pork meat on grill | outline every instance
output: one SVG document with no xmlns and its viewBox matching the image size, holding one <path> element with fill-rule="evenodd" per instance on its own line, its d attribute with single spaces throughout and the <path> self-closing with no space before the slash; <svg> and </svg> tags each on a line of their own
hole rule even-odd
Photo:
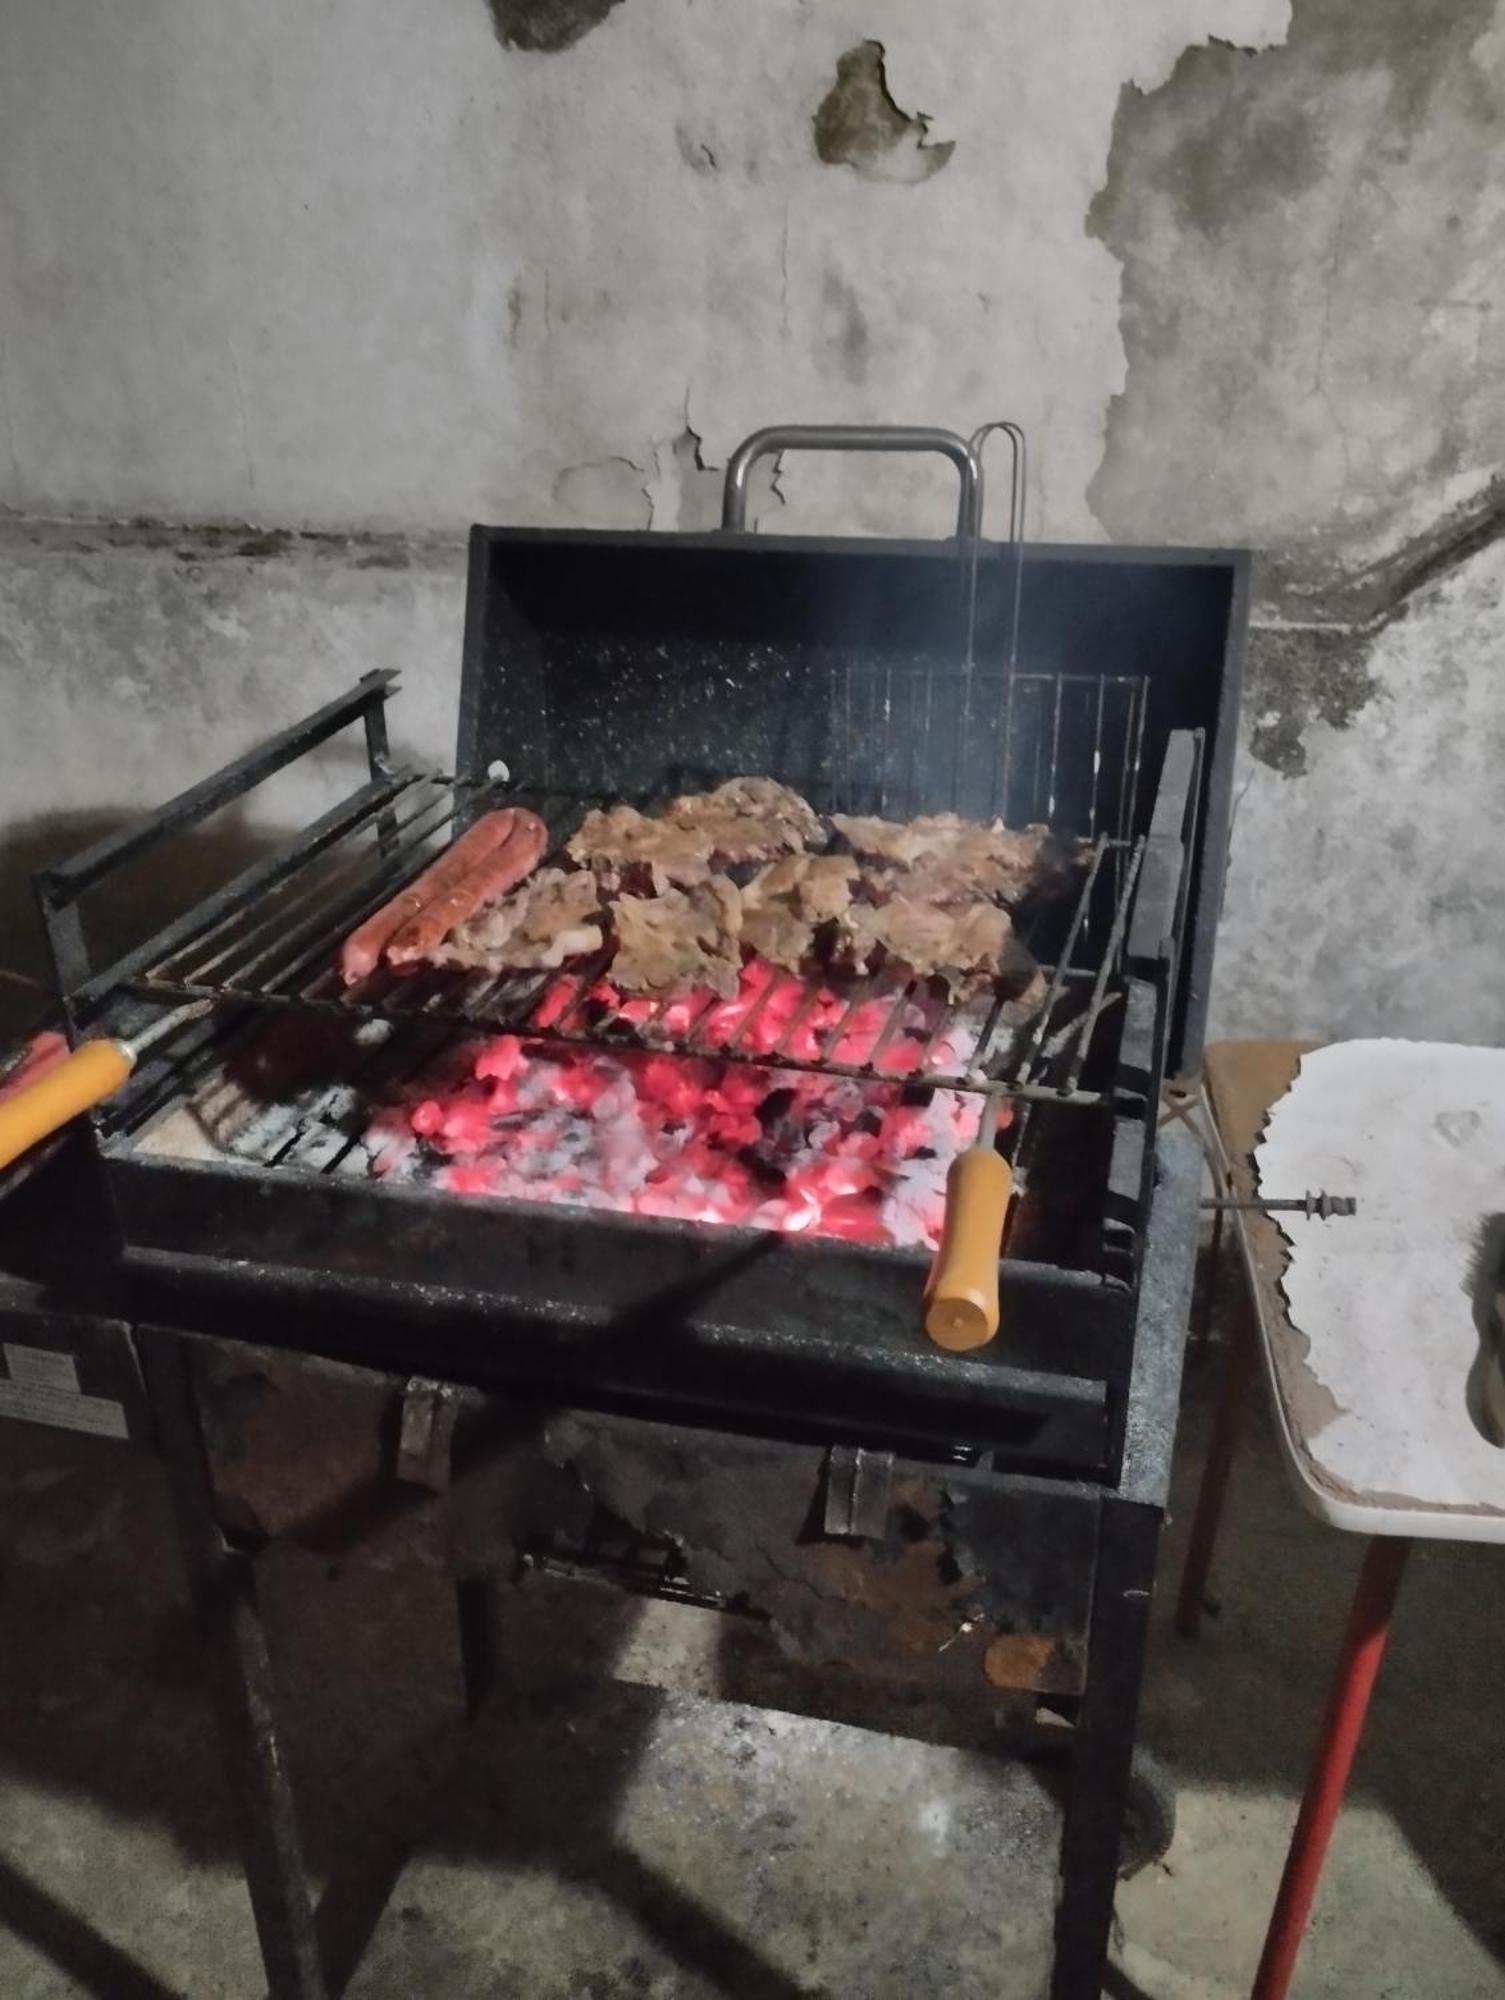
<svg viewBox="0 0 1505 2000">
<path fill-rule="evenodd" d="M 432 963 L 451 969 L 492 971 L 557 969 L 570 961 L 605 949 L 605 914 L 597 881 L 589 871 L 545 869 L 498 904 L 466 921 L 431 954 Z"/>
<path fill-rule="evenodd" d="M 1077 858 L 1044 824 L 1013 830 L 996 821 L 987 824 L 966 820 L 953 813 L 941 813 L 898 822 L 880 818 L 832 814 L 832 824 L 852 849 L 869 865 L 876 886 L 889 876 L 895 890 L 917 904 L 961 905 L 982 898 L 1015 904 L 1034 891 L 1063 887 Z"/>
<path fill-rule="evenodd" d="M 677 825 L 665 819 L 651 819 L 630 805 L 619 805 L 606 810 L 592 810 L 566 846 L 570 859 L 589 869 L 609 888 L 627 882 L 645 890 L 674 884 L 689 886 L 705 881 L 710 873 L 714 848 L 704 829 Z"/>
<path fill-rule="evenodd" d="M 861 870 L 850 856 L 800 854 L 789 855 L 763 868 L 742 892 L 742 941 L 771 964 L 798 973 L 813 953 L 817 928 L 837 920 L 850 905 Z"/>
<path fill-rule="evenodd" d="M 706 880 L 714 870 L 770 861 L 782 855 L 826 844 L 823 822 L 798 794 L 769 778 L 732 778 L 711 792 L 677 796 L 657 817 L 649 817 L 628 804 L 590 812 L 567 846 L 572 860 L 593 869 L 607 886 L 644 894 L 673 885 L 684 889 Z"/>
<path fill-rule="evenodd" d="M 953 998 L 1001 980 L 1008 998 L 1026 1004 L 1037 1003 L 1046 990 L 1040 968 L 1015 934 L 1008 912 L 991 903 L 976 901 L 954 910 L 897 894 L 880 904 L 853 904 L 839 922 L 839 948 L 857 974 L 881 970 L 943 980 Z"/>
<path fill-rule="evenodd" d="M 778 855 L 826 845 L 825 826 L 808 802 L 788 787 L 768 778 L 741 777 L 729 780 L 710 792 L 679 796 L 666 809 L 663 817 L 677 826 L 700 832 L 709 839 L 715 856 L 723 865 L 768 861 Z"/>
<path fill-rule="evenodd" d="M 610 911 L 618 945 L 606 976 L 619 990 L 640 995 L 665 995 L 703 986 L 728 999 L 737 993 L 741 966 L 741 904 L 736 886 L 722 877 L 713 877 L 686 890 L 670 886 L 650 898 L 623 893 L 614 900 Z"/>
</svg>

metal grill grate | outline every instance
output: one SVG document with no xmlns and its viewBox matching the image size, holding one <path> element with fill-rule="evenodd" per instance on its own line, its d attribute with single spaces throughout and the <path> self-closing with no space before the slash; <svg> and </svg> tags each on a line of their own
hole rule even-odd
<svg viewBox="0 0 1505 2000">
<path fill-rule="evenodd" d="M 499 803 L 527 805 L 549 824 L 552 859 L 599 798 L 461 783 L 408 769 L 361 789 L 286 851 L 245 893 L 222 892 L 173 929 L 169 950 L 132 972 L 131 989 L 152 1000 L 240 1002 L 511 1033 L 572 1045 L 630 1046 L 853 1077 L 901 1079 L 1071 1103 L 1100 1101 L 1083 1081 L 1097 1023 L 1110 1005 L 1142 846 L 1133 836 L 1144 726 L 1145 682 L 1135 679 L 969 673 L 959 716 L 957 791 L 965 792 L 967 768 L 991 757 L 999 812 L 1013 825 L 1037 818 L 1090 843 L 1075 900 L 1045 913 L 1022 934 L 1048 978 L 1044 1006 L 1024 1008 L 1004 984 L 955 1004 L 932 982 L 885 979 L 807 981 L 773 970 L 758 995 L 740 1011 L 703 994 L 629 1009 L 608 989 L 610 952 L 574 972 L 376 974 L 346 990 L 334 963 L 342 939 L 433 859 L 460 826 Z M 927 762 L 941 710 L 931 676 L 869 675 L 848 686 L 845 806 L 891 811 Z M 995 726 L 970 730 L 969 703 Z"/>
</svg>

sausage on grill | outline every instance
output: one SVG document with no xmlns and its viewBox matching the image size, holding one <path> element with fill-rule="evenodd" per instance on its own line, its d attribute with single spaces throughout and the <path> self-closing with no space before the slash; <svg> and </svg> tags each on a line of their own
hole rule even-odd
<svg viewBox="0 0 1505 2000">
<path fill-rule="evenodd" d="M 358 983 L 376 969 L 388 944 L 432 902 L 452 890 L 477 864 L 503 847 L 518 816 L 509 808 L 485 814 L 395 897 L 363 922 L 344 942 L 339 961 L 341 975 L 346 986 Z"/>
<path fill-rule="evenodd" d="M 427 900 L 420 912 L 395 933 L 386 949 L 387 962 L 394 967 L 406 967 L 422 961 L 462 922 L 522 883 L 542 860 L 548 844 L 548 828 L 538 816 L 521 808 L 514 813 L 512 829 L 503 843 L 476 861 L 473 867 L 443 895 Z"/>
</svg>

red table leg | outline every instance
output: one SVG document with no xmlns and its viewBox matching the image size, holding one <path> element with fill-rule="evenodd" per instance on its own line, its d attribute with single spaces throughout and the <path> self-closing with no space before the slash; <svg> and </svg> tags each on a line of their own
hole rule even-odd
<svg viewBox="0 0 1505 2000">
<path fill-rule="evenodd" d="M 1395 1536 L 1370 1539 L 1352 1604 L 1338 1668 L 1250 2000 L 1284 2000 L 1304 1935 L 1330 1836 L 1341 1805 L 1385 1647 L 1390 1620 L 1411 1543 Z"/>
<path fill-rule="evenodd" d="M 1258 1361 L 1258 1344 L 1252 1311 L 1240 1311 L 1222 1362 L 1213 1427 L 1202 1474 L 1176 1603 L 1175 1628 L 1183 1637 L 1196 1637 L 1234 1454 L 1254 1385 Z"/>
</svg>

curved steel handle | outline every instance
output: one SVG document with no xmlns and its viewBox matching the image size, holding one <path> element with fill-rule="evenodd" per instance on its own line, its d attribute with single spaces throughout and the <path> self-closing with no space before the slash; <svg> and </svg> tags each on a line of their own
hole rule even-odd
<svg viewBox="0 0 1505 2000">
<path fill-rule="evenodd" d="M 933 452 L 944 456 L 956 466 L 960 482 L 957 534 L 961 540 L 975 539 L 980 532 L 982 517 L 982 474 L 977 449 L 959 436 L 943 429 L 923 426 L 834 425 L 791 425 L 767 427 L 746 438 L 729 459 L 725 476 L 722 528 L 731 532 L 746 531 L 747 482 L 753 465 L 764 456 L 789 450 L 911 452 Z"/>
</svg>

